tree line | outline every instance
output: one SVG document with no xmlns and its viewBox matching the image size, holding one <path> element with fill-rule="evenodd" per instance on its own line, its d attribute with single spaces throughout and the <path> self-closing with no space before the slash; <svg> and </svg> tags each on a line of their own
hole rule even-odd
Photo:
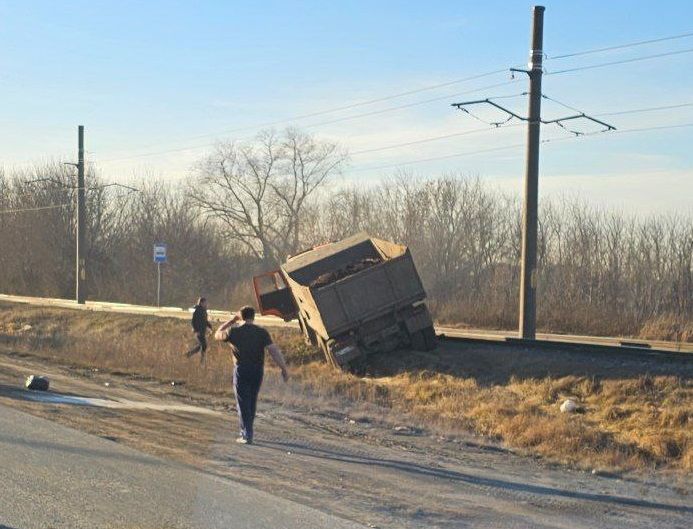
<svg viewBox="0 0 693 529">
<path fill-rule="evenodd" d="M 265 131 L 249 143 L 222 143 L 193 167 L 185 183 L 173 185 L 162 180 L 134 182 L 137 192 L 106 185 L 93 166 L 87 171 L 87 281 L 91 299 L 153 304 L 156 293 L 156 270 L 152 260 L 152 243 L 162 240 L 168 244 L 169 262 L 163 268 L 163 304 L 188 307 L 198 295 L 206 295 L 214 307 L 229 308 L 252 300 L 251 275 L 274 268 L 288 256 L 310 246 L 363 231 L 409 245 L 425 285 L 433 313 L 440 321 L 486 327 L 514 329 L 517 321 L 521 220 L 519 197 L 500 192 L 477 178 L 453 174 L 425 178 L 399 172 L 372 186 L 349 185 L 339 178 L 347 163 L 347 154 L 340 146 L 291 128 L 283 132 Z M 578 197 L 544 200 L 540 205 L 538 257 L 538 327 L 551 331 L 614 335 L 648 335 L 670 339 L 693 340 L 693 218 L 690 213 L 640 216 L 596 208 Z M 0 292 L 67 298 L 74 296 L 75 196 L 73 169 L 56 161 L 34 165 L 31 169 L 0 171 Z"/>
</svg>

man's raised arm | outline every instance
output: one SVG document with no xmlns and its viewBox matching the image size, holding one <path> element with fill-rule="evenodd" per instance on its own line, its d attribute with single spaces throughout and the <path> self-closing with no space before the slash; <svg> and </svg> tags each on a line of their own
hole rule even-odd
<svg viewBox="0 0 693 529">
<path fill-rule="evenodd" d="M 234 314 L 232 318 L 221 325 L 216 331 L 213 338 L 217 341 L 225 341 L 227 337 L 226 330 L 239 320 L 239 316 Z"/>
</svg>

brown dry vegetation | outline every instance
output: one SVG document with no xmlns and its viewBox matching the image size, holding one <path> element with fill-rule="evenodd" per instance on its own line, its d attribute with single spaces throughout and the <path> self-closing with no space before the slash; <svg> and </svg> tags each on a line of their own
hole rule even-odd
<svg viewBox="0 0 693 529">
<path fill-rule="evenodd" d="M 458 175 L 420 178 L 403 174 L 370 187 L 329 189 L 328 166 L 336 173 L 342 160 L 335 145 L 291 131 L 276 136 L 267 132 L 249 145 L 222 145 L 190 175 L 191 187 L 187 190 L 143 177 L 140 193 L 124 194 L 117 188 L 103 187 L 97 171 L 88 173 L 87 235 L 88 283 L 89 299 L 153 305 L 156 298 L 156 277 L 150 254 L 153 241 L 166 241 L 170 260 L 163 268 L 162 304 L 187 307 L 200 295 L 207 296 L 215 309 L 252 302 L 251 275 L 276 268 L 287 255 L 329 240 L 336 240 L 361 231 L 409 245 L 427 292 L 431 310 L 440 322 L 486 328 L 516 329 L 518 315 L 521 210 L 517 196 L 503 194 L 481 180 Z M 646 217 L 598 209 L 577 197 L 541 201 L 538 246 L 538 326 L 542 331 L 607 336 L 639 336 L 652 339 L 693 340 L 693 217 L 687 213 Z M 0 255 L 0 292 L 37 296 L 70 298 L 74 292 L 74 191 L 71 167 L 55 162 L 5 174 L 0 167 L 0 210 L 29 209 L 64 203 L 64 208 L 0 215 Z M 295 160 L 314 160 L 309 172 L 289 168 Z M 268 173 L 256 174 L 257 160 Z M 286 155 L 301 151 L 308 156 Z"/>
<path fill-rule="evenodd" d="M 304 345 L 296 332 L 275 332 L 292 367 L 294 398 L 309 402 L 370 403 L 435 430 L 450 433 L 470 431 L 497 439 L 509 448 L 583 468 L 632 470 L 652 468 L 690 472 L 693 468 L 693 367 L 691 363 L 630 359 L 622 355 L 603 357 L 546 352 L 511 350 L 494 346 L 441 347 L 435 353 L 396 353 L 374 357 L 368 375 L 363 377 L 334 371 L 326 366 L 319 353 Z M 229 394 L 232 365 L 229 353 L 217 343 L 211 347 L 207 369 L 199 369 L 197 361 L 184 360 L 182 353 L 190 341 L 188 322 L 180 320 L 0 304 L 0 343 L 1 349 L 30 352 L 64 364 L 137 374 L 163 380 L 179 380 L 203 392 Z M 558 408 L 565 397 L 577 399 L 581 412 L 563 415 Z"/>
</svg>

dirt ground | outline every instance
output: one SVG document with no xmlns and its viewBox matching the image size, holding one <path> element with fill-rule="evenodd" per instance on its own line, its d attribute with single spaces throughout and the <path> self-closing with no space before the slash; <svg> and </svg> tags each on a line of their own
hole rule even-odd
<svg viewBox="0 0 693 529">
<path fill-rule="evenodd" d="M 176 460 L 374 527 L 587 527 L 690 527 L 693 520 L 690 478 L 682 474 L 601 475 L 548 464 L 540 459 L 519 456 L 495 443 L 470 435 L 442 436 L 377 407 L 322 399 L 311 405 L 295 396 L 301 390 L 281 383 L 272 371 L 268 376 L 256 426 L 257 444 L 251 447 L 235 445 L 236 417 L 229 395 L 211 395 L 192 390 L 189 386 L 100 370 L 70 367 L 5 348 L 0 354 L 0 404 L 10 406 L 158 455 Z M 139 409 L 116 409 L 82 405 L 48 403 L 27 399 L 28 392 L 20 386 L 28 373 L 41 373 L 50 376 L 53 395 L 70 395 L 140 403 Z M 175 409 L 179 404 L 204 408 L 205 412 Z"/>
<path fill-rule="evenodd" d="M 296 330 L 272 328 L 272 334 L 285 352 L 294 381 L 288 389 L 266 385 L 264 394 L 279 402 L 316 409 L 325 405 L 366 418 L 389 416 L 393 422 L 405 420 L 442 435 L 468 435 L 475 432 L 518 452 L 589 471 L 595 468 L 617 473 L 637 471 L 693 472 L 693 361 L 642 357 L 624 352 L 604 354 L 567 352 L 561 348 L 543 349 L 505 347 L 492 343 L 445 344 L 431 352 L 396 351 L 371 357 L 368 370 L 359 377 L 327 367 L 321 352 L 305 345 Z M 177 318 L 73 310 L 62 308 L 0 303 L 0 347 L 83 369 L 95 368 L 166 381 L 175 380 L 202 394 L 232 399 L 229 381 L 234 367 L 227 345 L 211 342 L 206 369 L 201 369 L 197 358 L 188 359 L 182 354 L 191 345 L 190 323 Z M 578 413 L 562 414 L 558 408 L 567 397 L 578 403 Z"/>
</svg>

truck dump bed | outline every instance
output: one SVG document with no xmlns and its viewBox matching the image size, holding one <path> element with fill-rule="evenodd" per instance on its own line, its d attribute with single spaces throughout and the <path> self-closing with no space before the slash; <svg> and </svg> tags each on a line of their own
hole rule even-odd
<svg viewBox="0 0 693 529">
<path fill-rule="evenodd" d="M 313 330 L 325 339 L 353 329 L 370 320 L 425 299 L 425 292 L 409 251 L 405 246 L 373 238 L 364 232 L 338 242 L 325 245 L 308 251 L 291 258 L 281 267 L 296 301 L 300 313 Z"/>
</svg>

